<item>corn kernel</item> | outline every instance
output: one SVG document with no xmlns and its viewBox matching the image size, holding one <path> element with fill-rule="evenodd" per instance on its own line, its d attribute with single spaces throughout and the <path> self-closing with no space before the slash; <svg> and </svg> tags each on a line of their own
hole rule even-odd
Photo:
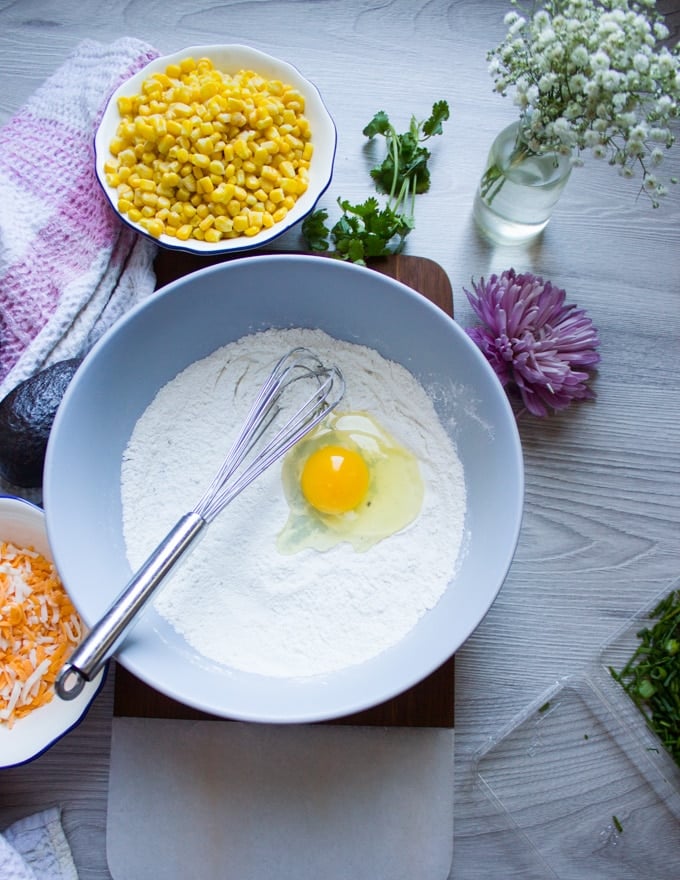
<svg viewBox="0 0 680 880">
<path fill-rule="evenodd" d="M 153 126 L 147 121 L 141 117 L 137 117 L 135 124 L 135 132 L 137 136 L 146 140 L 150 140 L 154 137 L 155 133 Z"/>
<path fill-rule="evenodd" d="M 197 191 L 208 194 L 213 192 L 215 188 L 214 184 L 212 180 L 209 176 L 204 176 L 199 178 L 197 182 Z"/>
<path fill-rule="evenodd" d="M 110 142 L 109 149 L 112 155 L 117 156 L 125 147 L 125 142 L 122 138 L 116 137 Z"/>
<path fill-rule="evenodd" d="M 215 219 L 215 228 L 223 233 L 227 233 L 232 231 L 233 227 L 233 221 L 229 217 L 220 216 Z"/>
<path fill-rule="evenodd" d="M 269 163 L 271 157 L 269 151 L 262 146 L 255 147 L 253 154 L 253 163 L 257 166 L 261 166 L 265 165 Z"/>
<path fill-rule="evenodd" d="M 193 111 L 191 106 L 183 101 L 177 100 L 170 105 L 170 109 L 171 117 L 183 119 L 190 116 Z"/>
<path fill-rule="evenodd" d="M 192 153 L 190 157 L 192 164 L 200 168 L 206 168 L 210 165 L 210 160 L 209 156 L 203 153 L 197 152 L 199 153 Z"/>
<path fill-rule="evenodd" d="M 295 178 L 295 169 L 293 165 L 290 161 L 286 160 L 280 163 L 279 168 L 281 174 L 288 178 Z"/>
<path fill-rule="evenodd" d="M 163 234 L 164 230 L 164 223 L 160 220 L 156 218 L 152 218 L 147 221 L 142 223 L 142 224 L 147 230 L 151 235 L 157 238 Z"/>
<path fill-rule="evenodd" d="M 276 184 L 280 181 L 281 176 L 278 170 L 270 165 L 264 165 L 261 171 L 261 176 L 266 180 L 268 180 Z"/>
<path fill-rule="evenodd" d="M 173 136 L 169 134 L 165 134 L 158 142 L 158 149 L 161 154 L 167 154 L 172 147 L 175 143 L 175 140 Z"/>
<path fill-rule="evenodd" d="M 131 148 L 127 148 L 118 154 L 118 159 L 120 163 L 127 166 L 133 166 L 136 162 L 136 157 L 134 152 Z"/>
<path fill-rule="evenodd" d="M 242 159 L 247 159 L 251 157 L 251 152 L 245 140 L 239 137 L 235 142 L 234 147 L 234 151 L 235 155 Z"/>
<path fill-rule="evenodd" d="M 300 186 L 299 181 L 295 178 L 292 179 L 288 178 L 283 178 L 281 182 L 281 188 L 283 192 L 287 195 L 300 193 Z"/>
<path fill-rule="evenodd" d="M 180 71 L 185 74 L 190 72 L 196 69 L 196 62 L 191 56 L 180 61 L 179 64 Z"/>
<path fill-rule="evenodd" d="M 230 201 L 234 195 L 234 185 L 222 182 L 215 188 L 211 195 L 211 202 L 216 203 L 224 203 Z"/>
<path fill-rule="evenodd" d="M 225 173 L 225 167 L 223 162 L 218 160 L 212 160 L 209 165 L 208 168 L 211 174 L 216 175 L 223 177 Z"/>
<path fill-rule="evenodd" d="M 187 175 L 182 177 L 181 181 L 183 189 L 187 190 L 189 194 L 196 194 L 196 179 L 191 175 Z"/>
</svg>

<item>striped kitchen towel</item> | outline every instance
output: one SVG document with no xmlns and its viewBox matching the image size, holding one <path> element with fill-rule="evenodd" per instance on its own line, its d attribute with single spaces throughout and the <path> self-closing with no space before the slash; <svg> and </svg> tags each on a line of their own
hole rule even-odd
<svg viewBox="0 0 680 880">
<path fill-rule="evenodd" d="M 20 382 L 54 362 L 84 354 L 116 319 L 155 288 L 153 261 L 157 246 L 125 226 L 111 209 L 97 181 L 94 169 L 93 136 L 110 94 L 123 81 L 159 54 L 151 46 L 130 37 L 105 45 L 89 39 L 79 44 L 73 53 L 0 130 L 0 400 Z"/>
</svg>

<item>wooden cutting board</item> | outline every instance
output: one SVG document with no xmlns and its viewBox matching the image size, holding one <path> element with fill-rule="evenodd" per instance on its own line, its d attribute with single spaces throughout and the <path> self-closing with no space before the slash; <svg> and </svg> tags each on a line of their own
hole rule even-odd
<svg viewBox="0 0 680 880">
<path fill-rule="evenodd" d="M 454 728 L 454 656 L 445 663 L 417 685 L 384 703 L 360 712 L 329 723 L 338 724 Z M 153 690 L 117 663 L 115 673 L 114 714 L 118 716 L 185 719 L 208 719 L 212 716 L 183 705 Z M 450 281 L 442 267 L 430 259 L 408 255 L 396 255 L 371 261 L 370 267 L 403 283 L 422 294 L 448 314 L 453 316 L 453 299 Z M 161 250 L 155 262 L 155 268 L 158 288 L 184 275 L 209 265 L 237 257 L 206 258 L 177 251 Z"/>
</svg>

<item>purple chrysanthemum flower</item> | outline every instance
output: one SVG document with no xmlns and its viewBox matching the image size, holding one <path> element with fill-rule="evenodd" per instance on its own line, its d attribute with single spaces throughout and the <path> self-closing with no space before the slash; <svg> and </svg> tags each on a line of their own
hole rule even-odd
<svg viewBox="0 0 680 880">
<path fill-rule="evenodd" d="M 586 384 L 590 377 L 588 369 L 599 362 L 600 356 L 595 350 L 599 344 L 598 332 L 585 312 L 574 305 L 565 305 L 565 291 L 530 273 L 517 274 L 512 268 L 498 276 L 494 274 L 486 281 L 482 277 L 477 285 L 472 281 L 474 293 L 464 290 L 473 309 L 484 326 L 467 329 L 467 333 L 484 353 L 504 387 L 515 385 L 526 409 L 534 415 L 543 416 L 566 407 L 573 401 L 594 398 L 594 393 Z"/>
</svg>

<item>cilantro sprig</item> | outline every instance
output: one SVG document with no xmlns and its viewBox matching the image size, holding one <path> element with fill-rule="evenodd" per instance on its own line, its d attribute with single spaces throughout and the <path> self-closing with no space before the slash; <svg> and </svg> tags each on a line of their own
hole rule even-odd
<svg viewBox="0 0 680 880">
<path fill-rule="evenodd" d="M 449 117 L 449 106 L 445 100 L 434 102 L 430 116 L 420 121 L 412 116 L 408 130 L 399 135 L 385 111 L 378 111 L 361 132 L 370 140 L 378 136 L 385 137 L 386 153 L 384 159 L 370 171 L 377 190 L 388 197 L 383 207 L 375 196 L 370 196 L 363 203 L 353 204 L 346 199 L 338 198 L 337 202 L 343 213 L 331 228 L 327 226 L 328 211 L 321 209 L 310 214 L 302 224 L 302 234 L 313 251 L 325 252 L 331 249 L 337 257 L 363 265 L 368 258 L 401 252 L 406 238 L 415 225 L 415 196 L 429 190 L 431 179 L 428 162 L 432 154 L 424 144 L 431 136 L 443 134 L 443 124 Z"/>
</svg>

